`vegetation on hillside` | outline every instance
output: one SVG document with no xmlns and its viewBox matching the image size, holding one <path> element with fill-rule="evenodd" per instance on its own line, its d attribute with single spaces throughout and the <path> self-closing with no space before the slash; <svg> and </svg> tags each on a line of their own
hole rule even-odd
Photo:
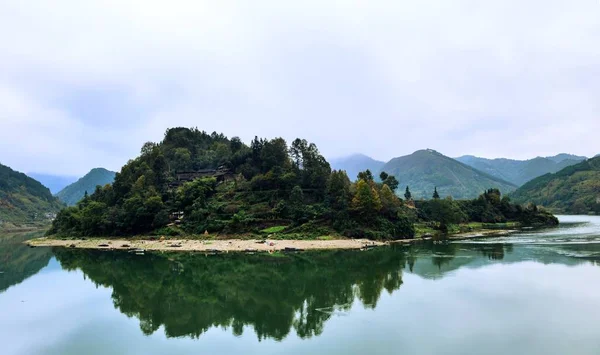
<svg viewBox="0 0 600 355">
<path fill-rule="evenodd" d="M 579 163 L 587 158 L 566 154 L 560 154 L 552 157 L 539 157 L 527 160 L 515 160 L 502 158 L 492 159 L 481 158 L 469 155 L 456 158 L 459 161 L 485 173 L 510 182 L 518 186 L 520 186 L 533 179 L 548 173 L 554 173 L 566 167 Z"/>
<path fill-rule="evenodd" d="M 52 216 L 62 208 L 62 204 L 53 196 L 47 188 L 37 181 L 20 172 L 17 172 L 6 166 L 0 164 L 0 228 L 3 224 L 12 223 L 20 224 L 24 223 L 48 221 Z"/>
<path fill-rule="evenodd" d="M 600 214 L 600 157 L 595 157 L 587 160 L 575 165 L 570 166 L 554 174 L 547 174 L 539 177 L 527 183 L 514 192 L 511 196 L 514 200 L 523 203 L 529 202 L 542 205 L 557 212 L 579 214 L 586 214 L 591 213 Z"/>
<path fill-rule="evenodd" d="M 145 143 L 139 157 L 129 162 L 116 176 L 113 184 L 99 187 L 75 206 L 65 209 L 59 213 L 49 233 L 64 236 L 131 235 L 150 233 L 171 234 L 185 233 L 190 234 L 214 233 L 231 234 L 258 233 L 275 230 L 291 238 L 314 238 L 331 235 L 380 239 L 410 238 L 415 234 L 414 224 L 419 216 L 414 208 L 397 197 L 398 180 L 394 176 L 381 173 L 377 181 L 369 170 L 359 173 L 356 182 L 352 183 L 344 171 L 331 170 L 329 163 L 321 156 L 316 146 L 301 139 L 295 139 L 289 147 L 281 137 L 269 140 L 255 138 L 249 147 L 235 137 L 231 139 L 216 133 L 208 134 L 197 129 L 175 128 L 167 131 L 161 144 Z M 177 180 L 179 172 L 197 172 L 210 168 L 229 173 L 205 176 L 187 181 Z M 436 215 L 428 219 L 427 215 L 422 215 L 428 221 L 435 222 Z"/>
<path fill-rule="evenodd" d="M 86 192 L 89 194 L 94 192 L 97 186 L 103 186 L 107 184 L 111 184 L 114 180 L 116 173 L 102 168 L 94 168 L 84 176 L 77 181 L 67 186 L 55 195 L 60 199 L 60 200 L 70 206 L 74 206 L 78 202 L 85 197 Z"/>
<path fill-rule="evenodd" d="M 475 198 L 488 188 L 498 188 L 505 194 L 517 188 L 513 184 L 482 172 L 432 150 L 418 150 L 410 155 L 392 159 L 382 167 L 382 170 L 396 177 L 401 186 L 410 186 L 410 190 L 414 199 L 431 198 L 433 192 L 436 187 L 441 197 L 451 196 L 456 199 L 466 199 Z"/>
</svg>

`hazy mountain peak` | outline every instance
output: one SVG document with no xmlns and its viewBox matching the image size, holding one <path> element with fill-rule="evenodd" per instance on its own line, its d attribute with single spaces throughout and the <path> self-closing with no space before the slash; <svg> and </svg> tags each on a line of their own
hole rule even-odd
<svg viewBox="0 0 600 355">
<path fill-rule="evenodd" d="M 103 168 L 94 168 L 84 176 L 75 182 L 67 186 L 57 194 L 58 198 L 69 205 L 74 205 L 84 197 L 86 190 L 89 195 L 93 193 L 98 185 L 103 186 L 107 184 L 111 184 L 114 180 L 116 173 Z"/>
</svg>

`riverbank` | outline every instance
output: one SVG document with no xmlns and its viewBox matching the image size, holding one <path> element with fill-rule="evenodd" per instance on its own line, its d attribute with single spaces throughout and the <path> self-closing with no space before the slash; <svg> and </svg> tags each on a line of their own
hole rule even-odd
<svg viewBox="0 0 600 355">
<path fill-rule="evenodd" d="M 96 238 L 81 240 L 68 240 L 44 238 L 40 238 L 27 241 L 28 245 L 35 247 L 62 247 L 84 249 L 134 250 L 139 249 L 151 251 L 194 251 L 217 252 L 264 252 L 287 251 L 337 249 L 362 249 L 366 247 L 382 246 L 387 243 L 362 239 L 309 240 L 244 240 L 238 239 L 216 240 L 191 240 L 181 239 L 149 240 L 108 239 Z"/>
<path fill-rule="evenodd" d="M 219 240 L 177 239 L 115 239 L 109 238 L 73 239 L 57 239 L 44 237 L 26 241 L 27 244 L 33 247 L 60 247 L 81 249 L 132 250 L 165 251 L 194 251 L 217 252 L 264 252 L 343 249 L 361 249 L 387 245 L 391 243 L 402 244 L 435 239 L 432 235 L 419 238 L 411 239 L 403 239 L 384 242 L 365 239 L 300 240 L 264 239 L 223 239 Z M 463 233 L 459 233 L 448 236 L 446 240 L 456 240 L 485 237 L 502 236 L 516 232 L 516 230 L 480 230 Z"/>
</svg>

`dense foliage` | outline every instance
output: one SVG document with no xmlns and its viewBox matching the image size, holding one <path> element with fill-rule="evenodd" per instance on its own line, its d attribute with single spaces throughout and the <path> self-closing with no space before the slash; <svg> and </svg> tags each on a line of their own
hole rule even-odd
<svg viewBox="0 0 600 355">
<path fill-rule="evenodd" d="M 398 180 L 401 186 L 409 186 L 413 199 L 430 199 L 435 187 L 441 197 L 451 196 L 456 199 L 466 199 L 475 198 L 483 191 L 489 188 L 498 188 L 505 194 L 517 188 L 514 184 L 482 172 L 433 150 L 428 149 L 417 151 L 410 155 L 394 158 L 384 165 L 381 169 L 393 176 Z"/>
<path fill-rule="evenodd" d="M 502 197 L 499 189 L 489 189 L 477 198 L 472 200 L 460 200 L 456 201 L 450 198 L 442 199 L 436 198 L 426 201 L 417 201 L 419 217 L 423 220 L 437 223 L 439 228 L 445 231 L 449 225 L 470 222 L 495 223 L 518 222 L 524 225 L 530 226 L 543 225 L 558 225 L 558 219 L 547 211 L 540 209 L 535 205 L 524 207 L 520 205 L 511 203 L 510 198 L 506 196 Z"/>
<path fill-rule="evenodd" d="M 554 174 L 547 174 L 539 177 L 525 184 L 511 195 L 514 200 L 523 203 L 529 202 L 541 205 L 558 212 L 578 214 L 584 214 L 591 213 L 600 214 L 600 157 L 595 157 L 575 165 L 570 166 Z"/>
<path fill-rule="evenodd" d="M 161 144 L 146 143 L 139 157 L 125 165 L 116 176 L 113 184 L 99 187 L 75 206 L 62 210 L 49 232 L 65 236 L 132 235 L 154 232 L 162 234 L 188 233 L 255 234 L 263 230 L 281 232 L 290 238 L 314 238 L 332 235 L 378 239 L 397 239 L 414 237 L 417 212 L 411 203 L 405 204 L 396 194 L 399 183 L 395 176 L 382 172 L 376 179 L 370 170 L 359 172 L 356 183 L 351 182 L 345 171 L 332 170 L 315 145 L 298 138 L 289 145 L 281 137 L 269 140 L 255 138 L 249 147 L 237 138 L 230 139 L 220 134 L 203 132 L 196 129 L 174 128 L 167 131 Z M 183 181 L 178 180 L 183 172 L 199 172 L 206 168 L 219 169 L 211 173 Z M 426 219 L 437 218 L 429 215 L 423 214 Z"/>
<path fill-rule="evenodd" d="M 538 157 L 527 160 L 515 160 L 502 158 L 492 159 L 481 158 L 468 155 L 456 158 L 459 161 L 485 173 L 510 182 L 518 186 L 520 186 L 533 179 L 546 174 L 556 172 L 564 168 L 578 163 L 587 158 L 566 154 L 560 154 L 552 157 Z"/>
<path fill-rule="evenodd" d="M 185 216 L 180 227 L 187 233 L 250 233 L 274 226 L 286 226 L 286 232 L 314 236 L 335 234 L 386 239 L 412 237 L 414 233 L 408 210 L 390 187 L 397 187 L 398 183 L 392 176 L 384 182 L 376 182 L 371 174 L 353 184 L 345 172 L 332 170 L 315 145 L 301 139 L 295 139 L 290 146 L 281 137 L 269 140 L 255 138 L 249 147 L 235 137 L 230 139 L 220 134 L 203 132 L 196 129 L 174 128 L 167 131 L 161 144 L 145 143 L 139 157 L 125 165 L 116 176 L 113 184 L 98 188 L 74 207 L 67 208 L 58 215 L 50 232 L 62 235 L 128 235 L 146 233 L 157 230 L 169 233 L 174 229 L 163 229 L 173 222 L 173 213 L 180 212 Z M 210 176 L 175 185 L 177 173 L 213 168 L 228 169 L 232 177 L 222 182 Z"/>
<path fill-rule="evenodd" d="M 48 220 L 48 216 L 59 211 L 62 205 L 55 197 L 53 197 L 49 190 L 40 183 L 24 174 L 13 170 L 6 166 L 0 164 L 0 225 L 7 222 L 21 223 Z"/>
</svg>

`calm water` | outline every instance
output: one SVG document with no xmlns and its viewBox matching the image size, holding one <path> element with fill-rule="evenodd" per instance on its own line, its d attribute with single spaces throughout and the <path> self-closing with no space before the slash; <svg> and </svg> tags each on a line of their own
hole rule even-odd
<svg viewBox="0 0 600 355">
<path fill-rule="evenodd" d="M 600 217 L 562 216 L 559 228 L 524 232 L 509 237 L 481 239 L 445 244 L 421 244 L 408 247 L 383 248 L 362 252 L 343 251 L 290 254 L 279 257 L 260 255 L 148 254 L 144 256 L 104 251 L 79 251 L 63 249 L 28 248 L 20 243 L 35 234 L 25 234 L 0 237 L 0 354 L 317 354 L 600 354 Z"/>
</svg>

